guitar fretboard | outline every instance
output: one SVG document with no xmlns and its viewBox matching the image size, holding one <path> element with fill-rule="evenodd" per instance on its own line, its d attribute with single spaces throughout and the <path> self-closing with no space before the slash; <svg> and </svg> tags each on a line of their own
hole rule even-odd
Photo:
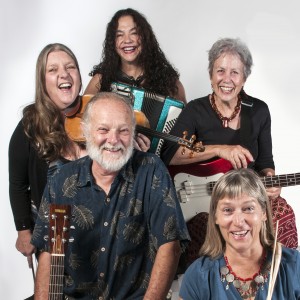
<svg viewBox="0 0 300 300">
<path fill-rule="evenodd" d="M 51 257 L 50 279 L 49 288 L 49 295 L 48 299 L 50 300 L 54 300 L 63 299 L 64 276 L 64 257 L 66 256 L 62 255 L 52 254 Z"/>
<path fill-rule="evenodd" d="M 275 187 L 284 187 L 291 186 L 300 185 L 300 173 L 293 173 L 289 174 L 277 175 L 261 177 L 261 179 L 263 183 L 266 188 Z M 208 183 L 208 190 L 211 192 L 213 188 L 217 181 L 213 181 Z"/>
</svg>

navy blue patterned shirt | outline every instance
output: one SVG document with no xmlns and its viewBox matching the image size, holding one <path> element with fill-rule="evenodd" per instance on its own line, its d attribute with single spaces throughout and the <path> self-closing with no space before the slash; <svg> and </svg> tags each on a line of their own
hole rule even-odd
<svg viewBox="0 0 300 300">
<path fill-rule="evenodd" d="M 188 233 L 172 181 L 166 168 L 160 159 L 155 155 L 134 150 L 133 156 L 121 170 L 114 180 L 108 195 L 96 184 L 91 172 L 92 161 L 88 156 L 67 164 L 56 171 L 49 179 L 45 190 L 33 235 L 32 242 L 40 251 L 49 251 L 49 243 L 43 239 L 49 234 L 49 204 L 71 204 L 70 237 L 74 238 L 74 242 L 69 242 L 65 258 L 65 280 L 64 293 L 72 299 L 133 299 L 142 299 L 147 289 L 156 254 L 159 247 L 164 244 L 176 240 L 180 240 L 183 251 L 189 238 Z"/>
</svg>

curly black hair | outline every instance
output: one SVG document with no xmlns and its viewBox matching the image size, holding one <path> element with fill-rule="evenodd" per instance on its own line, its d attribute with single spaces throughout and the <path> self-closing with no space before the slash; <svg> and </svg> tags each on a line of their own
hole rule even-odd
<svg viewBox="0 0 300 300">
<path fill-rule="evenodd" d="M 107 26 L 105 39 L 103 45 L 103 49 L 101 62 L 97 65 L 95 65 L 89 75 L 101 74 L 100 91 L 111 91 L 111 83 L 116 80 L 118 72 L 120 72 L 121 66 L 121 60 L 116 51 L 115 44 L 116 34 L 119 19 L 124 16 L 131 16 L 137 28 L 137 32 L 141 38 L 142 50 L 138 62 L 143 70 L 143 75 L 145 79 L 142 86 L 149 91 L 166 96 L 172 96 L 177 94 L 178 90 L 176 82 L 179 78 L 179 74 L 166 58 L 158 43 L 151 26 L 143 15 L 130 7 L 116 12 Z"/>
</svg>

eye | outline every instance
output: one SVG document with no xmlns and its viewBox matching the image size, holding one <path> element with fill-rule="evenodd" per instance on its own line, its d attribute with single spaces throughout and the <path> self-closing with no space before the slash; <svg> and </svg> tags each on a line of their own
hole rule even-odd
<svg viewBox="0 0 300 300">
<path fill-rule="evenodd" d="M 122 129 L 118 132 L 120 132 L 120 134 L 124 135 L 128 135 L 130 133 L 128 128 L 124 128 L 126 129 Z"/>
<path fill-rule="evenodd" d="M 68 64 L 67 69 L 77 69 L 77 67 L 76 66 L 72 64 L 73 65 L 69 65 Z"/>
<path fill-rule="evenodd" d="M 242 210 L 244 210 L 244 212 L 249 213 L 255 212 L 253 211 L 255 210 L 253 206 L 248 206 L 250 207 L 246 207 Z"/>
<path fill-rule="evenodd" d="M 229 208 L 230 207 L 226 207 L 221 210 L 226 214 L 227 214 L 227 215 L 232 213 L 233 209 Z"/>
<path fill-rule="evenodd" d="M 107 134 L 108 133 L 108 129 L 106 128 L 98 128 L 97 131 L 101 134 Z"/>
</svg>

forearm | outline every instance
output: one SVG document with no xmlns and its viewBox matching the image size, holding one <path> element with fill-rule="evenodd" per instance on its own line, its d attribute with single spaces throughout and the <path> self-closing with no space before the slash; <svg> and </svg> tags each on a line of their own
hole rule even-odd
<svg viewBox="0 0 300 300">
<path fill-rule="evenodd" d="M 50 271 L 50 267 L 51 257 L 49 253 L 48 252 L 44 252 L 40 254 L 38 262 L 38 266 L 37 270 L 35 286 L 35 295 L 34 299 L 37 300 L 43 300 L 48 299 L 49 291 Z"/>
<path fill-rule="evenodd" d="M 175 275 L 181 251 L 179 241 L 174 241 L 163 245 L 159 248 L 156 256 L 154 265 L 151 274 L 149 285 L 145 295 L 144 300 L 151 300 L 155 299 L 159 300 L 162 299 L 166 299 L 167 294 Z"/>
</svg>

